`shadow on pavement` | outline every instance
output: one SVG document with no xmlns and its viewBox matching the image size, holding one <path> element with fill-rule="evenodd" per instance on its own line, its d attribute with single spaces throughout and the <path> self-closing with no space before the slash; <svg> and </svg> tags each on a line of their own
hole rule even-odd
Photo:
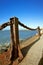
<svg viewBox="0 0 43 65">
<path fill-rule="evenodd" d="M 24 57 L 25 57 L 29 50 L 40 38 L 31 44 L 27 46 L 22 49 L 21 50 Z"/>
</svg>

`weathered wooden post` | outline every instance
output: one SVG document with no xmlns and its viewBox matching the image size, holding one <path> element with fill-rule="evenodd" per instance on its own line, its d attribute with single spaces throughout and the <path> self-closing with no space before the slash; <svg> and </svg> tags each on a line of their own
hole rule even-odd
<svg viewBox="0 0 43 65">
<path fill-rule="evenodd" d="M 11 65 L 15 59 L 19 56 L 19 58 L 17 59 L 22 60 L 23 58 L 23 57 L 22 53 L 20 49 L 19 40 L 19 36 L 18 23 L 18 18 L 14 17 L 15 18 L 10 18 L 10 24 L 11 36 Z"/>
<path fill-rule="evenodd" d="M 38 32 L 39 38 L 41 36 L 40 31 L 40 27 L 38 25 Z"/>
<path fill-rule="evenodd" d="M 18 31 L 19 33 L 18 28 L 18 18 L 14 17 L 15 18 L 10 18 L 10 22 L 11 26 L 10 24 L 11 34 L 11 38 L 12 50 L 12 54 L 11 52 L 12 55 L 11 60 L 13 60 L 17 58 L 18 54 L 18 48 L 19 40 L 19 36 Z"/>
</svg>

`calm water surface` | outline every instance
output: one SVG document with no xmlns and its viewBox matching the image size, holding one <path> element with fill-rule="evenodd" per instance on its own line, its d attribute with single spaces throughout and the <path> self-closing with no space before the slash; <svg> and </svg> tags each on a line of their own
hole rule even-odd
<svg viewBox="0 0 43 65">
<path fill-rule="evenodd" d="M 0 31 L 0 44 L 5 44 L 10 42 L 10 30 L 3 30 L 5 31 Z M 20 30 L 19 33 L 19 38 L 20 40 L 24 40 L 33 36 L 38 32 L 36 31 L 30 31 L 26 30 L 28 31 L 24 30 Z"/>
</svg>

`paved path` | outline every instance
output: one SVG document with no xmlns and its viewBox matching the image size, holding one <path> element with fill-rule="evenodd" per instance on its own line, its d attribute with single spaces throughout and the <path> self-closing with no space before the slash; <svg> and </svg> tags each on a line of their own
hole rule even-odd
<svg viewBox="0 0 43 65">
<path fill-rule="evenodd" d="M 40 65 L 40 62 L 38 61 L 41 61 L 43 48 L 43 35 L 42 35 L 39 41 L 38 41 L 33 45 L 32 46 L 28 51 L 27 55 L 25 56 L 21 63 L 18 64 L 21 65 Z M 41 63 L 41 65 L 42 65 L 42 64 Z"/>
</svg>

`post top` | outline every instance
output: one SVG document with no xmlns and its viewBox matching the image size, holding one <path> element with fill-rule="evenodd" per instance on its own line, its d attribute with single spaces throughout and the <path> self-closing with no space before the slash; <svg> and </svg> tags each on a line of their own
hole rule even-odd
<svg viewBox="0 0 43 65">
<path fill-rule="evenodd" d="M 40 29 L 40 26 L 38 26 L 38 29 Z"/>
<path fill-rule="evenodd" d="M 14 17 L 10 18 L 10 20 L 17 19 L 19 19 L 17 17 Z"/>
</svg>

